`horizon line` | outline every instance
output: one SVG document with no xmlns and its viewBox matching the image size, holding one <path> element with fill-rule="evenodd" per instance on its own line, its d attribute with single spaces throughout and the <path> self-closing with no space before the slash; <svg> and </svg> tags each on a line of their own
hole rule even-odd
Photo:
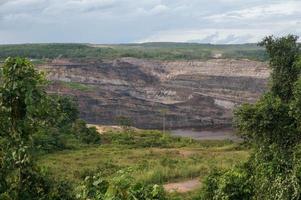
<svg viewBox="0 0 301 200">
<path fill-rule="evenodd" d="M 81 42 L 35 42 L 17 43 L 0 43 L 0 45 L 4 46 L 5 45 L 36 45 L 55 44 L 73 44 L 92 45 L 133 45 L 152 44 L 186 44 L 205 45 L 255 45 L 259 44 L 254 42 L 250 43 L 208 43 L 190 42 L 175 42 L 165 41 L 163 42 L 128 42 L 122 43 L 99 43 Z"/>
</svg>

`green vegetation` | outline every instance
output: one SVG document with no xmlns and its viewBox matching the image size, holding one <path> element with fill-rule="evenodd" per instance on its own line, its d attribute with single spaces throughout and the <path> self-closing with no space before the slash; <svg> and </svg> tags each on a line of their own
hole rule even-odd
<svg viewBox="0 0 301 200">
<path fill-rule="evenodd" d="M 162 184 L 175 181 L 179 181 L 194 178 L 200 178 L 200 180 L 210 172 L 212 168 L 228 169 L 235 165 L 246 161 L 249 155 L 248 150 L 242 149 L 239 145 L 229 141 L 197 141 L 186 138 L 174 137 L 159 131 L 133 130 L 128 130 L 125 132 L 108 132 L 102 135 L 102 146 L 91 145 L 78 147 L 77 149 L 59 151 L 49 154 L 45 154 L 41 156 L 38 162 L 41 167 L 46 168 L 58 179 L 66 180 L 76 186 L 87 176 L 92 177 L 100 173 L 103 180 L 110 181 L 121 170 L 126 170 L 132 179 L 134 184 L 151 185 Z M 185 199 L 193 198 L 194 194 L 175 194 L 171 194 L 175 198 L 181 197 Z"/>
<path fill-rule="evenodd" d="M 66 179 L 76 183 L 86 176 L 100 171 L 105 176 L 110 176 L 121 169 L 130 168 L 135 170 L 131 173 L 136 180 L 145 183 L 159 184 L 177 180 L 193 178 L 207 174 L 213 166 L 224 168 L 230 167 L 234 164 L 244 160 L 248 157 L 248 151 L 240 149 L 237 145 L 229 141 L 197 141 L 184 138 L 170 136 L 157 131 L 129 131 L 127 132 L 108 132 L 102 136 L 103 144 L 100 146 L 87 146 L 72 150 L 67 150 L 43 155 L 38 162 L 44 167 L 48 167 L 51 172 L 59 177 L 65 177 Z"/>
<path fill-rule="evenodd" d="M 86 124 L 83 120 L 78 119 L 79 113 L 77 106 L 71 97 L 66 96 L 46 95 L 43 102 L 42 108 L 46 110 L 41 114 L 45 121 L 47 118 L 47 127 L 42 126 L 37 129 L 32 135 L 33 145 L 36 149 L 36 153 L 48 152 L 52 152 L 60 150 L 69 149 L 73 149 L 79 146 L 83 146 L 86 144 L 99 144 L 101 139 L 98 133 L 94 127 L 88 128 Z"/>
<path fill-rule="evenodd" d="M 49 59 L 59 58 L 80 59 L 111 59 L 125 57 L 165 60 L 182 60 L 205 59 L 209 59 L 221 54 L 221 58 L 230 58 L 239 59 L 243 58 L 255 60 L 266 60 L 267 56 L 263 48 L 261 48 L 254 44 L 234 45 L 221 45 L 182 43 L 145 43 L 143 44 L 106 45 L 96 45 L 92 46 L 87 44 L 34 44 L 12 45 L 0 45 L 0 60 L 2 60 L 9 56 L 20 56 L 30 58 L 36 63 L 40 63 Z"/>
<path fill-rule="evenodd" d="M 301 198 L 301 185 L 300 150 L 301 146 L 300 111 L 300 91 L 301 76 L 300 47 L 296 42 L 298 37 L 290 35 L 282 38 L 266 37 L 260 44 L 265 46 L 270 57 L 270 67 L 272 70 L 270 85 L 270 91 L 263 95 L 261 99 L 254 104 L 246 104 L 239 108 L 235 113 L 235 123 L 240 133 L 254 149 L 250 158 L 246 164 L 227 171 L 214 173 L 207 178 L 201 197 L 205 199 L 267 199 L 290 200 L 297 200 Z"/>
<path fill-rule="evenodd" d="M 85 143 L 93 144 L 100 143 L 100 137 L 94 128 L 87 128 L 85 123 L 78 120 L 78 112 L 76 104 L 68 97 L 50 96 L 46 94 L 45 89 L 46 81 L 43 74 L 36 71 L 34 67 L 28 60 L 20 58 L 8 58 L 2 67 L 0 94 L 0 181 L 0 199 L 11 199 L 15 200 L 34 199 L 74 199 L 73 189 L 67 181 L 58 181 L 52 178 L 50 174 L 40 168 L 36 164 L 36 160 L 40 153 L 47 153 L 70 148 L 68 142 L 72 141 L 78 144 Z"/>
<path fill-rule="evenodd" d="M 83 143 L 86 144 L 99 144 L 101 143 L 101 139 L 95 127 L 90 127 L 88 128 L 85 121 L 78 119 L 73 123 L 71 130 L 71 131 L 75 137 Z"/>
<path fill-rule="evenodd" d="M 33 141 L 33 135 L 41 130 L 51 127 L 54 120 L 51 115 L 46 114 L 50 108 L 48 102 L 49 102 L 45 92 L 41 86 L 46 83 L 43 75 L 37 72 L 28 60 L 19 58 L 8 58 L 3 67 L 1 79 L 2 83 L 0 90 L 0 143 L 1 141 L 0 150 L 0 199 L 11 199 L 15 200 L 34 199 L 61 199 L 65 195 L 66 199 L 70 197 L 68 191 L 68 185 L 51 179 L 41 170 L 37 166 L 35 162 L 36 159 L 33 153 L 36 148 Z M 64 193 L 60 190 L 64 187 Z"/>
<path fill-rule="evenodd" d="M 64 86 L 71 89 L 78 90 L 84 92 L 94 91 L 93 90 L 93 86 L 92 86 L 85 84 L 74 82 L 61 82 Z"/>
<path fill-rule="evenodd" d="M 76 196 L 80 199 L 90 199 L 94 200 L 111 199 L 117 199 L 138 200 L 136 199 L 143 200 L 167 200 L 164 190 L 162 186 L 156 185 L 147 185 L 139 183 L 135 183 L 133 177 L 126 171 L 118 171 L 116 175 L 108 180 L 104 179 L 101 173 L 90 177 L 86 177 L 84 183 L 79 187 L 80 193 Z"/>
</svg>

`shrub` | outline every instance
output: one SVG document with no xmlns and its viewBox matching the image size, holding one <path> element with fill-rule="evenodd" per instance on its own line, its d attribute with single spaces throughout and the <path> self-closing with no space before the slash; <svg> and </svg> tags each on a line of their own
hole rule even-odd
<svg viewBox="0 0 301 200">
<path fill-rule="evenodd" d="M 93 176 L 86 177 L 82 185 L 78 188 L 78 192 L 77 199 L 84 200 L 90 199 L 93 200 L 104 200 L 108 199 L 121 200 L 165 200 L 166 198 L 163 187 L 158 185 L 148 185 L 140 183 L 135 183 L 134 178 L 130 176 L 129 171 L 125 170 L 120 170 L 109 180 L 104 179 L 102 174 L 100 173 Z"/>
<path fill-rule="evenodd" d="M 95 127 L 92 127 L 88 128 L 85 121 L 79 119 L 75 121 L 72 127 L 72 133 L 82 142 L 88 144 L 100 144 L 101 142 L 100 134 L 97 131 Z"/>
<path fill-rule="evenodd" d="M 252 199 L 253 191 L 253 187 L 250 181 L 250 177 L 248 172 L 245 168 L 238 167 L 222 172 L 223 171 L 214 170 L 206 179 L 204 183 L 204 187 L 202 188 L 201 199 L 205 200 L 218 199 L 236 200 L 240 199 L 245 200 Z"/>
</svg>

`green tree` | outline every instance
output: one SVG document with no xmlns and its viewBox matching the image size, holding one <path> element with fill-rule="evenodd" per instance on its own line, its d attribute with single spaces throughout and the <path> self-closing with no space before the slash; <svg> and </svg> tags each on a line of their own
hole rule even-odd
<svg viewBox="0 0 301 200">
<path fill-rule="evenodd" d="M 86 122 L 80 119 L 78 119 L 73 123 L 71 131 L 75 136 L 78 139 L 82 142 L 86 144 L 99 144 L 101 143 L 101 139 L 100 135 L 97 130 L 96 127 L 87 127 Z"/>
<path fill-rule="evenodd" d="M 25 199 L 30 192 L 27 181 L 29 178 L 29 172 L 32 168 L 32 160 L 30 152 L 31 142 L 31 135 L 36 129 L 38 121 L 35 119 L 38 114 L 37 105 L 42 103 L 40 102 L 44 92 L 41 88 L 41 86 L 44 82 L 43 74 L 37 73 L 31 63 L 27 60 L 19 58 L 8 58 L 3 66 L 2 83 L 2 87 L 0 88 L 1 130 L 1 135 L 5 141 L 2 145 L 2 149 L 3 155 L 1 167 L 4 175 L 3 180 L 4 183 L 11 179 L 13 183 L 5 183 L 11 186 L 10 193 L 16 199 Z"/>
<path fill-rule="evenodd" d="M 53 191 L 63 187 L 55 187 L 54 182 L 47 178 L 48 176 L 35 165 L 35 159 L 32 152 L 34 151 L 32 136 L 36 132 L 42 127 L 49 123 L 47 115 L 49 111 L 48 102 L 44 88 L 46 82 L 43 74 L 38 72 L 34 67 L 27 59 L 19 58 L 8 58 L 5 62 L 2 71 L 0 93 L 0 135 L 1 139 L 0 160 L 0 199 L 12 199 L 16 200 L 35 199 L 61 199 L 60 194 Z"/>
<path fill-rule="evenodd" d="M 133 127 L 133 122 L 131 118 L 124 116 L 121 115 L 116 117 L 116 121 L 120 127 L 121 126 L 123 129 L 128 130 L 129 130 L 132 125 Z"/>
<path fill-rule="evenodd" d="M 60 150 L 64 149 L 69 148 L 68 144 L 68 140 L 74 137 L 72 133 L 72 127 L 78 118 L 79 112 L 76 104 L 72 98 L 67 96 L 48 95 L 44 97 L 43 106 L 44 111 L 40 114 L 41 118 L 45 122 L 43 126 L 38 128 L 38 129 L 32 136 L 34 140 L 34 146 L 40 150 L 48 152 Z"/>
<path fill-rule="evenodd" d="M 255 104 L 244 104 L 235 111 L 234 123 L 240 135 L 254 148 L 246 167 L 238 167 L 238 173 L 234 174 L 226 172 L 214 177 L 212 187 L 205 187 L 205 192 L 212 190 L 217 194 L 206 199 L 220 199 L 218 194 L 228 197 L 223 199 L 234 199 L 233 194 L 240 196 L 244 195 L 245 190 L 239 191 L 240 186 L 237 186 L 237 194 L 230 190 L 224 190 L 237 185 L 242 185 L 239 181 L 243 180 L 250 184 L 246 187 L 251 192 L 251 199 L 260 199 L 267 200 L 271 199 L 286 200 L 301 199 L 301 171 L 300 165 L 301 157 L 299 152 L 301 141 L 301 132 L 300 125 L 301 114 L 300 110 L 301 102 L 301 80 L 300 76 L 301 68 L 299 44 L 297 42 L 298 37 L 289 34 L 287 37 L 277 38 L 270 36 L 265 38 L 259 45 L 265 46 L 270 59 L 271 76 L 270 83 L 270 90 L 265 93 Z M 217 193 L 222 190 L 223 193 Z"/>
<path fill-rule="evenodd" d="M 292 98 L 293 88 L 294 84 L 298 78 L 300 73 L 300 65 L 297 64 L 297 60 L 299 55 L 299 44 L 297 43 L 298 37 L 291 35 L 286 36 L 288 37 L 276 38 L 272 37 L 274 36 L 269 36 L 263 39 L 264 40 L 258 44 L 264 46 L 269 56 L 270 68 L 272 69 L 271 78 L 271 93 L 275 95 L 280 97 L 284 101 L 288 101 Z"/>
<path fill-rule="evenodd" d="M 194 199 L 215 199 L 220 200 L 218 199 L 241 200 L 251 200 L 253 195 L 253 185 L 250 181 L 250 175 L 248 170 L 244 167 L 234 168 L 226 171 L 222 171 L 215 169 L 211 172 L 209 176 L 204 180 L 204 184 L 203 189 L 200 194 Z"/>
<path fill-rule="evenodd" d="M 295 151 L 301 142 L 301 133 L 298 127 L 299 121 L 296 116 L 301 113 L 297 112 L 300 89 L 297 84 L 299 79 L 301 66 L 299 60 L 300 51 L 296 36 L 290 35 L 282 38 L 266 37 L 260 44 L 266 47 L 268 53 L 270 58 L 270 67 L 272 71 L 270 85 L 270 90 L 256 103 L 252 105 L 248 104 L 244 105 L 235 112 L 235 123 L 241 135 L 249 140 L 255 149 L 251 159 L 251 163 L 253 170 L 253 174 L 252 179 L 254 183 L 255 199 L 299 199 L 301 190 L 298 178 L 297 178 L 295 161 L 300 158 L 296 157 Z"/>
</svg>

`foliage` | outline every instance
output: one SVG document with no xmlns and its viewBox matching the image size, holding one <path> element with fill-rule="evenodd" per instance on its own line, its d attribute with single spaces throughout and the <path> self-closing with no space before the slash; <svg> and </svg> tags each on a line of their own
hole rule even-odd
<svg viewBox="0 0 301 200">
<path fill-rule="evenodd" d="M 271 78 L 271 93 L 274 95 L 279 96 L 282 100 L 286 102 L 292 98 L 293 85 L 298 78 L 300 73 L 301 67 L 297 62 L 298 57 L 300 53 L 299 50 L 299 44 L 297 44 L 298 36 L 288 35 L 287 37 L 277 38 L 272 37 L 274 36 L 269 36 L 265 38 L 260 44 L 260 45 L 265 47 L 269 56 L 270 68 L 272 69 Z"/>
<path fill-rule="evenodd" d="M 253 191 L 253 186 L 250 180 L 250 175 L 247 170 L 242 167 L 237 167 L 223 172 L 218 170 L 213 170 L 213 172 L 208 176 L 204 182 L 204 186 L 200 194 L 199 199 L 219 199 L 236 200 L 240 199 L 245 200 L 252 199 Z"/>
<path fill-rule="evenodd" d="M 125 145 L 131 145 L 135 147 L 140 147 L 144 148 L 151 147 L 174 147 L 176 146 L 181 147 L 186 146 L 192 144 L 199 144 L 196 141 L 188 138 L 178 137 L 172 136 L 168 134 L 163 133 L 160 131 L 152 130 L 146 131 L 142 131 L 131 129 L 126 129 L 126 131 L 124 132 L 112 132 L 114 131 L 109 132 L 103 136 L 105 140 L 112 142 L 110 143 Z"/>
<path fill-rule="evenodd" d="M 129 118 L 125 116 L 117 116 L 116 119 L 116 121 L 119 125 L 120 126 L 124 129 L 129 129 L 129 126 L 130 128 L 133 124 L 132 119 Z"/>
<path fill-rule="evenodd" d="M 101 142 L 100 134 L 97 131 L 95 127 L 90 127 L 88 128 L 84 120 L 77 119 L 74 123 L 71 130 L 74 135 L 82 142 L 88 144 L 100 144 Z"/>
<path fill-rule="evenodd" d="M 72 97 L 66 96 L 49 95 L 44 98 L 46 99 L 43 104 L 44 107 L 48 108 L 42 115 L 45 119 L 45 121 L 47 117 L 47 128 L 43 127 L 39 129 L 33 134 L 34 144 L 35 148 L 39 148 L 45 152 L 51 152 L 59 150 L 74 148 L 70 142 L 75 143 L 72 141 L 77 140 L 77 143 L 86 144 L 100 144 L 101 140 L 100 136 L 95 127 L 88 128 L 85 121 L 78 119 L 79 113 L 77 105 Z"/>
<path fill-rule="evenodd" d="M 78 199 L 85 200 L 89 199 L 94 200 L 137 200 L 135 199 L 144 200 L 162 200 L 166 199 L 164 191 L 162 186 L 156 185 L 147 185 L 139 183 L 135 183 L 133 177 L 131 177 L 128 171 L 121 170 L 117 172 L 115 176 L 109 180 L 103 179 L 101 172 L 91 177 L 88 176 L 80 187 L 79 192 L 77 196 Z"/>
<path fill-rule="evenodd" d="M 8 58 L 3 67 L 2 82 L 2 86 L 0 89 L 1 97 L 0 101 L 1 117 L 1 132 L 0 134 L 5 143 L 2 143 L 1 151 L 3 152 L 1 163 L 2 185 L 7 186 L 2 188 L 1 194 L 5 193 L 15 199 L 24 199 L 39 194 L 32 194 L 35 188 L 30 188 L 31 183 L 36 183 L 32 163 L 30 151 L 31 143 L 31 135 L 39 125 L 40 120 L 36 120 L 39 113 L 37 107 L 42 101 L 43 91 L 39 86 L 44 83 L 43 76 L 35 71 L 34 68 L 30 62 L 26 60 L 18 58 Z"/>
<path fill-rule="evenodd" d="M 46 124 L 47 128 L 43 127 L 39 128 L 33 135 L 34 143 L 35 148 L 38 148 L 44 151 L 49 152 L 68 148 L 67 141 L 72 135 L 71 131 L 72 125 L 78 118 L 79 113 L 77 106 L 72 98 L 67 96 L 48 95 L 44 97 L 44 102 L 43 104 L 45 111 L 41 116 L 46 120 L 47 120 Z"/>
<path fill-rule="evenodd" d="M 270 84 L 270 89 L 259 101 L 254 104 L 245 104 L 235 111 L 235 123 L 240 135 L 250 143 L 254 147 L 254 151 L 247 165 L 249 170 L 244 169 L 241 173 L 245 175 L 234 177 L 227 182 L 227 186 L 236 185 L 243 176 L 248 186 L 248 190 L 253 191 L 249 197 L 241 197 L 238 199 L 268 199 L 291 200 L 301 198 L 300 161 L 298 150 L 301 143 L 300 117 L 300 79 L 301 65 L 299 57 L 300 53 L 299 46 L 296 36 L 289 35 L 281 38 L 267 37 L 259 44 L 265 46 L 270 57 L 270 66 L 272 70 Z M 208 191 L 212 190 L 213 195 L 206 199 L 230 199 L 226 197 L 219 196 L 219 185 L 226 181 L 222 178 L 229 172 L 225 172 L 217 175 L 213 183 L 209 181 L 205 187 Z M 241 191 L 239 185 L 237 185 L 237 191 L 239 195 L 243 195 L 245 191 Z M 232 194 L 231 190 L 227 195 Z"/>
<path fill-rule="evenodd" d="M 267 93 L 254 105 L 245 105 L 236 111 L 236 120 L 235 124 L 240 132 L 251 139 L 254 144 L 259 147 L 260 146 L 264 148 L 275 144 L 280 151 L 290 152 L 294 147 L 300 143 L 301 137 L 297 129 L 298 120 L 292 115 L 292 112 L 296 114 L 293 107 L 296 106 L 298 97 L 297 94 L 299 93 L 296 81 L 300 76 L 301 65 L 298 59 L 299 51 L 299 46 L 296 42 L 298 38 L 290 35 L 282 38 L 277 38 L 269 37 L 265 38 L 261 44 L 265 46 L 270 56 L 270 65 L 272 70 L 271 85 L 271 91 Z"/>
<path fill-rule="evenodd" d="M 32 152 L 34 151 L 32 138 L 33 134 L 46 127 L 49 122 L 47 112 L 49 107 L 44 104 L 47 100 L 44 88 L 45 80 L 43 75 L 35 70 L 33 66 L 28 60 L 20 58 L 8 58 L 3 67 L 2 80 L 2 85 L 0 89 L 0 122 L 1 126 L 0 135 L 1 139 L 0 176 L 0 199 L 14 199 L 18 200 L 31 199 L 63 199 L 59 194 L 55 195 L 53 191 L 57 189 L 52 181 L 46 177 L 43 173 L 35 164 L 35 159 Z"/>
</svg>

